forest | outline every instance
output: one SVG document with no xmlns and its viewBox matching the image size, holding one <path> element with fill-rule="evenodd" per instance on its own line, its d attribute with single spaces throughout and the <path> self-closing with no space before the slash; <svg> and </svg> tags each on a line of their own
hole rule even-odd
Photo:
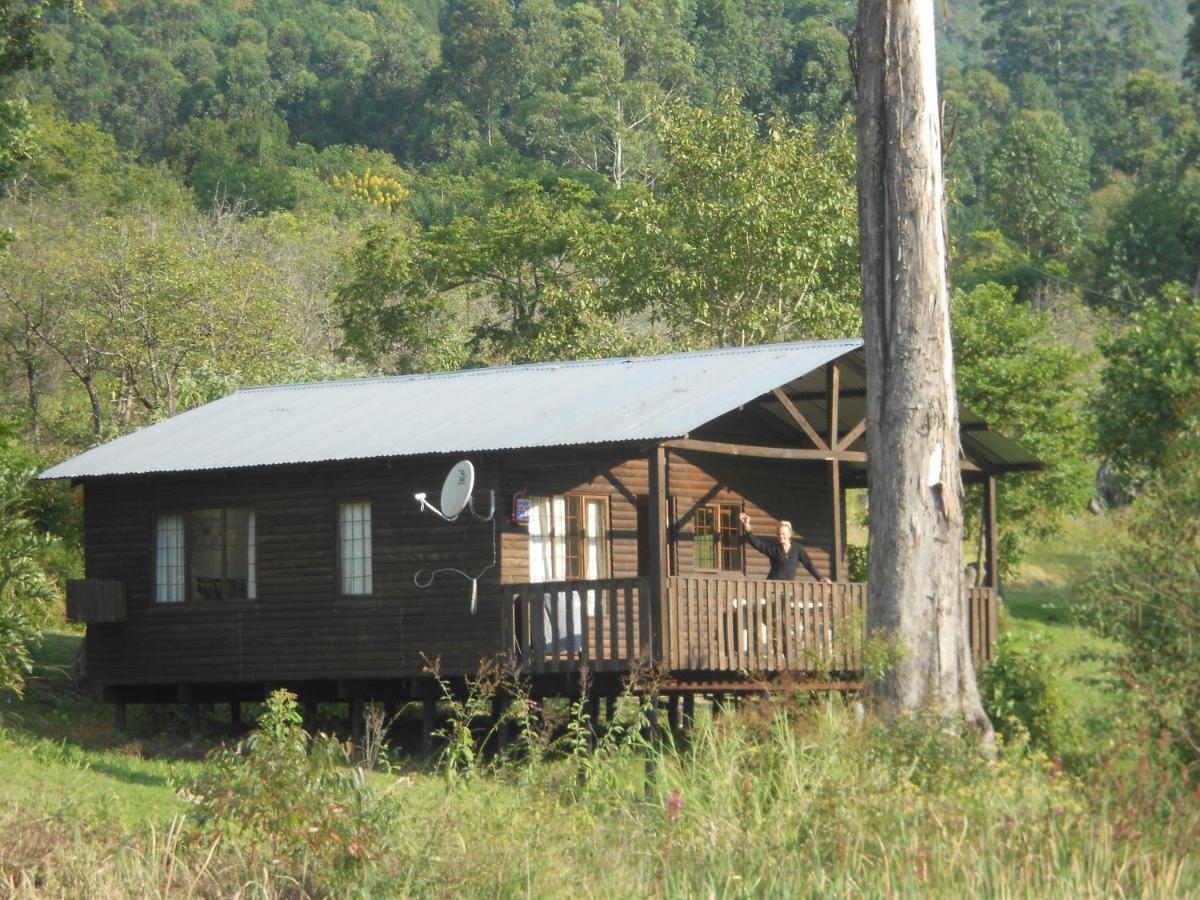
<svg viewBox="0 0 1200 900">
<path fill-rule="evenodd" d="M 18 691 L 35 670 L 36 634 L 62 625 L 62 582 L 81 573 L 79 502 L 68 486 L 35 482 L 33 473 L 81 450 L 249 385 L 860 335 L 852 35 L 859 5 L 842 0 L 17 0 L 0 7 L 0 376 L 0 691 Z M 1080 623 L 1122 648 L 1109 672 L 1149 718 L 1129 725 L 1174 747 L 1163 771 L 1193 787 L 1200 750 L 1200 656 L 1192 645 L 1200 586 L 1200 120 L 1200 3 L 1183 0 L 948 0 L 936 3 L 956 367 L 961 404 L 1019 439 L 1048 465 L 1001 485 L 1001 569 L 1014 578 L 1063 532 L 1097 552 L 1070 588 Z M 991 683 L 1034 690 L 1046 659 L 1025 647 Z M 991 699 L 1039 742 L 1038 706 L 1020 692 Z M 968 494 L 968 557 L 978 537 L 980 497 Z M 1103 521 L 1104 541 L 1079 536 L 1079 521 Z M 1149 570 L 1172 582 L 1143 604 Z M 686 880 L 654 890 L 685 893 L 704 885 Z M 275 709 L 279 736 L 289 712 Z"/>
</svg>

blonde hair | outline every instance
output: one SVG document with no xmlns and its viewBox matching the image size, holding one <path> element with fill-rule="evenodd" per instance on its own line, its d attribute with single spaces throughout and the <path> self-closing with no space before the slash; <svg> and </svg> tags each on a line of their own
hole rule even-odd
<svg viewBox="0 0 1200 900">
<path fill-rule="evenodd" d="M 781 527 L 787 527 L 789 531 L 793 530 L 792 523 L 788 520 L 780 520 L 778 524 L 780 528 Z"/>
</svg>

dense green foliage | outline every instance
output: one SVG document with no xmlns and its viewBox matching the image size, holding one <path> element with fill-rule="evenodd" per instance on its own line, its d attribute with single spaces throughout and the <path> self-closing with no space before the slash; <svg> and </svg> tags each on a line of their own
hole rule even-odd
<svg viewBox="0 0 1200 900">
<path fill-rule="evenodd" d="M 0 421 L 0 699 L 10 693 L 20 693 L 31 668 L 31 650 L 42 628 L 53 621 L 61 588 L 57 582 L 62 573 L 59 567 L 62 555 L 60 540 L 46 529 L 46 524 L 57 524 L 61 529 L 66 523 L 50 523 L 51 513 L 34 487 L 35 461 L 16 439 L 16 429 Z"/>
<path fill-rule="evenodd" d="M 1195 431 L 1177 438 L 1165 451 L 1159 467 L 1129 509 L 1123 511 L 1120 530 L 1098 549 L 1095 570 L 1079 585 L 1087 620 L 1095 629 L 1119 642 L 1124 653 L 1112 662 L 1132 700 L 1152 712 L 1155 725 L 1164 729 L 1175 746 L 1190 763 L 1200 760 L 1200 605 L 1200 435 Z"/>
<path fill-rule="evenodd" d="M 1086 457 L 1087 429 L 1078 411 L 1083 395 L 1082 375 L 1085 360 L 1078 352 L 1054 337 L 1049 316 L 1014 302 L 1013 290 L 990 282 L 955 294 L 951 313 L 959 394 L 963 406 L 1004 432 L 1015 436 L 1048 466 L 1042 471 L 1001 481 L 998 488 L 1003 527 L 1000 542 L 1001 569 L 1006 572 L 1020 558 L 1029 541 L 1043 540 L 1055 531 L 1064 511 L 1080 509 L 1085 502 L 1090 481 Z M 978 538 L 982 504 L 977 496 L 969 497 L 968 533 Z"/>
<path fill-rule="evenodd" d="M 1108 362 L 1102 373 L 1100 387 L 1091 408 L 1099 448 L 1127 479 L 1135 483 L 1162 465 L 1172 444 L 1183 434 L 1200 430 L 1200 304 L 1188 298 L 1170 295 L 1132 315 L 1126 329 L 1108 336 L 1102 347 Z"/>
<path fill-rule="evenodd" d="M 1033 747 L 1052 756 L 1062 754 L 1069 746 L 1072 723 L 1067 702 L 1058 684 L 1048 650 L 1048 641 L 1042 634 L 1022 638 L 1010 632 L 1002 635 L 997 644 L 995 658 L 979 672 L 979 686 L 985 710 L 997 731 L 1009 744 L 1018 745 L 1026 741 Z"/>
</svg>

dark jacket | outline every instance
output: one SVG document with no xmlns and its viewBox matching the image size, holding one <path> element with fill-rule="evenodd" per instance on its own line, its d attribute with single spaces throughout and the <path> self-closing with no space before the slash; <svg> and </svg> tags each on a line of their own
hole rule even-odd
<svg viewBox="0 0 1200 900">
<path fill-rule="evenodd" d="M 815 580 L 821 579 L 811 559 L 801 545 L 794 539 L 790 544 L 789 550 L 786 554 L 778 542 L 765 540 L 752 533 L 746 533 L 745 537 L 748 543 L 757 550 L 767 556 L 770 561 L 770 571 L 768 576 L 769 580 L 791 580 L 795 578 L 798 563 L 803 565 Z"/>
</svg>

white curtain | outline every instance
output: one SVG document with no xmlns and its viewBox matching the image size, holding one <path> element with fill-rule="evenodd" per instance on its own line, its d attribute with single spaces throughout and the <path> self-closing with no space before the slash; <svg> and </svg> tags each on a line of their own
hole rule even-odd
<svg viewBox="0 0 1200 900">
<path fill-rule="evenodd" d="M 607 574 L 606 555 L 606 530 L 604 519 L 606 504 L 600 500 L 586 500 L 586 544 L 585 577 L 590 580 L 603 578 Z M 588 616 L 595 616 L 596 591 L 590 589 L 587 593 Z"/>
<path fill-rule="evenodd" d="M 551 497 L 532 497 L 529 521 L 529 576 L 532 583 L 566 580 L 566 500 L 562 496 Z M 544 593 L 543 625 L 547 646 L 551 650 L 562 647 L 568 633 L 566 592 L 556 594 Z M 582 633 L 582 603 L 578 592 L 572 592 L 573 633 L 577 643 Z"/>
</svg>

